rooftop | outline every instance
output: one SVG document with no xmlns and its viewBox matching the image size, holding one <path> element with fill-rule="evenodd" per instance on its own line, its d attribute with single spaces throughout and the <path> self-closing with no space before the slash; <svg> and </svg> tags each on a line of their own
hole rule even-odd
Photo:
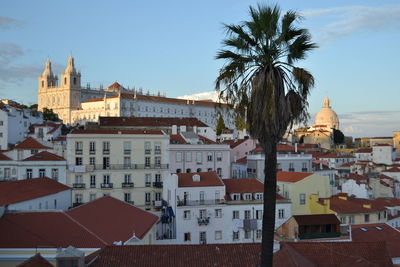
<svg viewBox="0 0 400 267">
<path fill-rule="evenodd" d="M 312 225 L 331 224 L 340 224 L 340 222 L 336 216 L 337 215 L 331 214 L 315 214 L 313 215 L 294 215 L 293 217 L 299 225 Z"/>
<path fill-rule="evenodd" d="M 313 173 L 299 172 L 292 172 L 281 171 L 277 172 L 277 181 L 280 182 L 288 182 L 293 183 L 298 182 L 312 175 L 314 175 Z"/>
<path fill-rule="evenodd" d="M 139 135 L 144 135 L 142 134 L 151 135 L 163 135 L 163 132 L 159 130 L 143 130 L 113 129 L 75 129 L 69 134 L 103 134 L 101 135 L 108 134 L 114 134 Z"/>
<path fill-rule="evenodd" d="M 210 172 L 188 173 L 182 173 L 176 174 L 178 177 L 178 187 L 198 187 L 219 186 L 224 186 L 222 180 L 215 171 Z M 194 181 L 193 175 L 197 175 L 201 176 L 199 181 Z"/>
<path fill-rule="evenodd" d="M 166 118 L 168 117 L 100 117 L 99 121 L 99 125 L 104 126 L 111 126 L 118 127 L 116 126 L 145 127 L 172 127 L 173 125 L 182 126 L 187 126 L 191 127 L 195 126 L 200 127 L 207 127 L 209 126 L 196 118 L 192 118 L 188 117 L 186 118 L 172 117 Z"/>
<path fill-rule="evenodd" d="M 29 137 L 27 138 L 15 146 L 15 149 L 52 149 L 49 147 L 45 146 L 38 141 L 31 137 Z"/>
<path fill-rule="evenodd" d="M 64 158 L 57 155 L 49 152 L 47 151 L 44 151 L 37 153 L 23 160 L 24 161 L 65 161 L 65 159 Z"/>
<path fill-rule="evenodd" d="M 65 185 L 48 178 L 33 178 L 35 179 L 17 180 L 19 181 L 1 182 L 0 185 L 0 206 L 16 203 L 54 194 L 63 191 L 71 189 L 71 188 Z"/>
</svg>

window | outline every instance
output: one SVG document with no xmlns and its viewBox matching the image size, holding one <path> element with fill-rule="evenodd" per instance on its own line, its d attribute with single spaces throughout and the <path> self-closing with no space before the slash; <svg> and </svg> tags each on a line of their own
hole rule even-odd
<svg viewBox="0 0 400 267">
<path fill-rule="evenodd" d="M 161 192 L 156 192 L 155 195 L 155 199 L 156 201 L 160 201 L 161 199 Z"/>
<path fill-rule="evenodd" d="M 145 185 L 146 187 L 150 187 L 151 185 L 151 174 L 145 174 Z"/>
<path fill-rule="evenodd" d="M 355 222 L 355 220 L 354 215 L 350 215 L 349 218 L 349 224 L 354 224 Z"/>
<path fill-rule="evenodd" d="M 106 141 L 104 142 L 103 143 L 103 154 L 109 154 L 110 152 L 110 142 Z"/>
<path fill-rule="evenodd" d="M 251 231 L 249 230 L 245 230 L 244 233 L 244 239 L 250 239 L 251 237 Z"/>
<path fill-rule="evenodd" d="M 238 232 L 233 232 L 233 241 L 238 241 L 240 237 L 239 232 L 240 234 L 239 230 Z"/>
<path fill-rule="evenodd" d="M 200 232 L 199 235 L 200 244 L 206 244 L 206 232 Z"/>
<path fill-rule="evenodd" d="M 186 168 L 186 173 L 191 173 L 191 169 L 189 167 L 187 170 Z"/>
<path fill-rule="evenodd" d="M 262 237 L 262 230 L 257 230 L 256 233 L 256 239 L 261 239 Z"/>
<path fill-rule="evenodd" d="M 184 234 L 184 240 L 185 242 L 190 241 L 191 241 L 191 233 L 189 232 L 185 233 Z"/>
<path fill-rule="evenodd" d="M 57 209 L 57 199 L 54 199 L 54 209 Z"/>
<path fill-rule="evenodd" d="M 96 175 L 90 175 L 90 186 L 91 188 L 95 188 L 96 186 Z"/>
<path fill-rule="evenodd" d="M 108 157 L 103 157 L 103 169 L 109 169 L 110 167 L 110 158 Z"/>
<path fill-rule="evenodd" d="M 251 210 L 245 210 L 244 213 L 244 219 L 250 219 L 251 217 Z"/>
<path fill-rule="evenodd" d="M 154 147 L 155 151 L 153 152 L 156 154 L 161 154 L 161 143 L 159 142 L 155 142 Z"/>
<path fill-rule="evenodd" d="M 59 179 L 58 178 L 58 169 L 57 168 L 53 168 L 51 171 L 51 178 L 55 180 Z"/>
<path fill-rule="evenodd" d="M 191 162 L 192 160 L 192 152 L 186 152 L 186 162 Z"/>
<path fill-rule="evenodd" d="M 280 219 L 284 219 L 285 215 L 284 214 L 284 209 L 279 209 L 278 212 L 278 218 Z"/>
<path fill-rule="evenodd" d="M 197 168 L 196 172 L 198 172 L 198 173 L 202 171 L 202 169 L 201 168 Z"/>
<path fill-rule="evenodd" d="M 186 220 L 190 220 L 191 219 L 191 215 L 190 210 L 185 210 L 183 214 L 183 218 Z"/>
<path fill-rule="evenodd" d="M 281 171 L 282 169 L 281 163 L 277 163 L 277 168 L 276 166 L 277 170 L 277 171 Z"/>
<path fill-rule="evenodd" d="M 217 151 L 216 156 L 217 161 L 222 161 L 222 152 L 218 152 Z"/>
<path fill-rule="evenodd" d="M 131 154 L 131 142 L 129 141 L 124 141 L 123 144 L 124 154 Z"/>
<path fill-rule="evenodd" d="M 95 154 L 95 143 L 96 142 L 93 141 L 89 142 L 89 154 Z"/>
<path fill-rule="evenodd" d="M 148 168 L 149 168 L 151 164 L 151 160 L 150 157 L 145 157 L 145 167 Z"/>
<path fill-rule="evenodd" d="M 160 168 L 161 166 L 161 157 L 155 157 L 155 166 L 156 168 Z"/>
<path fill-rule="evenodd" d="M 91 193 L 90 196 L 90 201 L 92 201 L 96 199 L 96 194 L 95 193 Z"/>
<path fill-rule="evenodd" d="M 204 191 L 200 191 L 199 194 L 200 203 L 204 203 L 205 197 L 205 192 Z"/>
<path fill-rule="evenodd" d="M 82 154 L 83 143 L 79 141 L 80 142 L 75 142 L 75 154 Z"/>
<path fill-rule="evenodd" d="M 304 162 L 302 164 L 302 170 L 303 172 L 307 172 L 308 171 L 307 164 L 308 163 Z"/>
<path fill-rule="evenodd" d="M 26 169 L 26 179 L 31 179 L 32 177 L 33 170 L 31 169 Z"/>
<path fill-rule="evenodd" d="M 222 209 L 215 209 L 215 218 L 222 218 Z"/>
<path fill-rule="evenodd" d="M 196 163 L 198 164 L 202 164 L 202 152 L 197 152 L 196 155 Z"/>
<path fill-rule="evenodd" d="M 176 162 L 182 162 L 182 152 L 176 152 Z"/>
<path fill-rule="evenodd" d="M 247 194 L 243 194 L 244 198 L 244 200 L 252 200 L 252 194 L 246 193 Z"/>
<path fill-rule="evenodd" d="M 110 182 L 110 175 L 103 175 L 103 183 L 105 184 L 109 184 Z"/>
<path fill-rule="evenodd" d="M 76 157 L 75 160 L 76 160 L 76 164 L 77 166 L 82 165 L 82 157 Z"/>
<path fill-rule="evenodd" d="M 151 201 L 151 193 L 150 192 L 146 192 L 145 195 L 145 199 L 146 205 L 149 205 Z"/>
<path fill-rule="evenodd" d="M 300 204 L 301 205 L 305 205 L 306 203 L 306 196 L 303 192 L 302 194 L 299 194 Z"/>
<path fill-rule="evenodd" d="M 94 166 L 95 166 L 95 157 L 90 157 L 89 160 L 89 165 Z"/>
<path fill-rule="evenodd" d="M 238 210 L 234 210 L 233 213 L 233 219 L 239 219 L 239 211 Z"/>
<path fill-rule="evenodd" d="M 343 216 L 341 218 L 340 216 L 340 221 L 342 224 L 346 224 L 346 218 L 347 217 Z"/>
<path fill-rule="evenodd" d="M 369 222 L 370 221 L 369 216 L 369 214 L 365 214 L 364 216 L 364 220 L 365 222 Z"/>
<path fill-rule="evenodd" d="M 38 150 L 36 149 L 32 149 L 31 152 L 32 155 L 38 153 Z"/>
<path fill-rule="evenodd" d="M 181 169 L 176 169 L 176 173 L 181 173 Z"/>
<path fill-rule="evenodd" d="M 131 193 L 124 193 L 124 201 L 127 202 L 131 202 Z"/>
<path fill-rule="evenodd" d="M 82 203 L 83 199 L 83 198 L 82 194 L 75 194 L 75 203 Z"/>
<path fill-rule="evenodd" d="M 263 210 L 256 210 L 256 219 L 258 220 L 262 220 L 263 218 Z"/>
<path fill-rule="evenodd" d="M 215 198 L 216 200 L 220 200 L 220 191 L 215 191 Z"/>
<path fill-rule="evenodd" d="M 207 171 L 207 172 L 211 172 L 212 170 L 212 168 L 208 168 Z"/>
<path fill-rule="evenodd" d="M 213 160 L 212 157 L 213 159 L 213 154 L 210 152 L 208 152 L 207 155 L 207 161 L 212 161 Z"/>
<path fill-rule="evenodd" d="M 124 166 L 122 166 L 126 169 L 131 168 L 131 157 L 124 157 Z"/>
<path fill-rule="evenodd" d="M 125 174 L 124 177 L 124 183 L 129 184 L 127 183 L 131 183 L 131 174 Z"/>
<path fill-rule="evenodd" d="M 145 154 L 150 154 L 151 152 L 151 142 L 145 142 L 144 146 L 145 144 Z"/>
<path fill-rule="evenodd" d="M 218 176 L 220 176 L 221 178 L 222 174 L 222 168 L 217 168 L 217 172 Z"/>
<path fill-rule="evenodd" d="M 46 170 L 44 169 L 39 169 L 39 177 L 42 178 L 46 176 Z"/>
<path fill-rule="evenodd" d="M 161 174 L 157 173 L 156 175 L 155 173 L 155 182 L 161 182 Z"/>
<path fill-rule="evenodd" d="M 215 231 L 215 240 L 221 240 L 222 238 L 222 231 Z"/>
<path fill-rule="evenodd" d="M 258 200 L 263 200 L 263 193 L 256 193 L 255 195 L 255 199 Z"/>
<path fill-rule="evenodd" d="M 234 200 L 240 200 L 240 194 L 232 194 L 231 198 Z"/>
</svg>

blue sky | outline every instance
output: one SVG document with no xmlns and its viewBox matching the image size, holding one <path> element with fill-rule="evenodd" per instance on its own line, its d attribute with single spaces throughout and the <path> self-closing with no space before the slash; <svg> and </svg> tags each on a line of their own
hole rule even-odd
<svg viewBox="0 0 400 267">
<path fill-rule="evenodd" d="M 200 1 L 55 1 L 33 1 L 3 0 L 0 9 L 0 97 L 15 99 L 26 104 L 37 103 L 37 77 L 43 69 L 44 61 L 49 57 L 53 63 L 55 72 L 59 73 L 65 67 L 68 56 L 72 53 L 75 58 L 76 66 L 81 70 L 83 83 L 90 82 L 92 87 L 106 86 L 117 80 L 125 86 L 143 87 L 154 92 L 161 91 L 172 97 L 213 91 L 215 79 L 222 61 L 213 60 L 224 36 L 222 23 L 238 23 L 248 18 L 248 6 L 261 1 L 206 0 Z M 396 1 L 279 1 L 282 10 L 293 9 L 303 14 L 305 18 L 301 23 L 308 28 L 319 46 L 301 65 L 309 69 L 316 77 L 316 86 L 311 94 L 309 111 L 312 115 L 319 110 L 324 96 L 329 96 L 333 107 L 341 118 L 342 128 L 346 134 L 356 136 L 391 135 L 391 131 L 400 129 L 399 84 L 396 78 L 399 74 L 400 20 L 400 3 Z M 272 0 L 263 2 L 273 4 Z"/>
</svg>

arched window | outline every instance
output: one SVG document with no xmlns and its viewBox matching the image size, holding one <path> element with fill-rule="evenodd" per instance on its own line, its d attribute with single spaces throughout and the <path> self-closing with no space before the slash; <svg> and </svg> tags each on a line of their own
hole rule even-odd
<svg viewBox="0 0 400 267">
<path fill-rule="evenodd" d="M 73 80 L 73 84 L 76 85 L 77 81 L 76 77 L 74 77 Z"/>
<path fill-rule="evenodd" d="M 65 76 L 64 81 L 65 86 L 67 83 L 67 78 Z"/>
<path fill-rule="evenodd" d="M 42 88 L 44 88 L 44 84 L 45 84 L 43 79 L 42 82 Z"/>
</svg>

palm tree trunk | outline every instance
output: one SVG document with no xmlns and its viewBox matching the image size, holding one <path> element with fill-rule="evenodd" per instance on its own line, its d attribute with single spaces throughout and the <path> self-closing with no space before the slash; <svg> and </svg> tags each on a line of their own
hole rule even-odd
<svg viewBox="0 0 400 267">
<path fill-rule="evenodd" d="M 264 201 L 263 210 L 262 241 L 261 266 L 273 266 L 273 251 L 274 239 L 275 221 L 276 199 L 276 182 L 277 150 L 275 142 L 270 142 L 274 144 L 271 144 L 266 143 L 262 144 L 265 154 L 265 164 L 264 173 L 265 177 L 264 184 Z"/>
</svg>

